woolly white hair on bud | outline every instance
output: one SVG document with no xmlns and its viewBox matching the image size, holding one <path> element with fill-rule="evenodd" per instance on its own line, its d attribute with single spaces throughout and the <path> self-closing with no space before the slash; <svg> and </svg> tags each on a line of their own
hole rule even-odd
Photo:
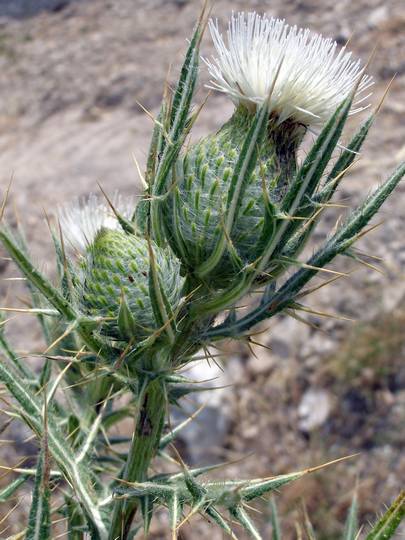
<svg viewBox="0 0 405 540">
<path fill-rule="evenodd" d="M 91 194 L 86 198 L 78 199 L 72 203 L 59 209 L 58 216 L 63 236 L 68 244 L 81 253 L 84 253 L 87 247 L 91 245 L 99 231 L 104 228 L 112 230 L 119 229 L 120 225 L 114 213 L 105 199 L 95 194 Z M 115 192 L 112 198 L 112 204 L 118 213 L 128 220 L 131 219 L 135 206 L 135 201 L 133 197 L 124 197 L 121 193 Z"/>
<path fill-rule="evenodd" d="M 227 33 L 227 45 L 220 32 L 217 21 L 210 20 L 209 27 L 218 56 L 205 61 L 212 79 L 209 87 L 228 94 L 236 105 L 242 104 L 250 108 L 263 102 L 269 96 L 279 65 L 280 69 L 270 99 L 270 110 L 281 123 L 288 119 L 312 127 L 321 127 L 349 93 L 362 71 L 360 61 L 352 58 L 352 54 L 343 47 L 339 52 L 337 43 L 333 40 L 314 33 L 307 29 L 300 29 L 295 26 L 289 26 L 285 21 L 252 13 L 246 15 L 242 12 L 232 16 Z M 364 95 L 366 89 L 373 84 L 372 77 L 363 74 L 356 96 L 356 101 L 350 114 L 365 109 L 361 104 L 372 94 Z"/>
</svg>

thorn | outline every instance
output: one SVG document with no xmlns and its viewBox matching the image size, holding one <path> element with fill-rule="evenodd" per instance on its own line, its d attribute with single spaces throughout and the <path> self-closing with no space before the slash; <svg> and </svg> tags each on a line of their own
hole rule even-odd
<svg viewBox="0 0 405 540">
<path fill-rule="evenodd" d="M 348 277 L 351 275 L 349 274 L 345 275 L 340 275 L 323 282 L 319 285 L 306 289 L 295 296 L 295 299 L 298 299 L 307 296 L 320 289 L 344 277 Z"/>
<path fill-rule="evenodd" d="M 359 161 L 359 159 L 355 160 L 354 160 L 345 168 L 334 178 L 328 181 L 327 184 L 329 187 L 332 183 L 332 185 L 339 184 L 347 172 L 349 172 Z"/>
<path fill-rule="evenodd" d="M 0 307 L 0 311 L 11 312 L 21 313 L 34 314 L 39 314 L 53 316 L 57 316 L 58 312 L 57 311 L 52 309 L 30 308 L 16 308 Z"/>
<path fill-rule="evenodd" d="M 48 352 L 73 331 L 74 331 L 78 323 L 79 322 L 75 321 L 73 323 L 68 326 L 63 334 L 59 336 L 56 340 L 47 347 L 43 354 L 45 354 Z"/>
<path fill-rule="evenodd" d="M 371 232 L 375 229 L 379 227 L 383 224 L 384 224 L 384 221 L 382 221 L 360 232 L 354 237 L 353 242 L 355 242 L 357 241 L 364 236 Z"/>
<path fill-rule="evenodd" d="M 347 277 L 350 275 L 347 273 L 345 273 L 333 270 L 327 268 L 314 266 L 307 263 L 303 263 L 303 262 L 288 258 L 289 257 L 282 257 L 278 260 L 281 262 L 285 261 L 307 269 L 319 271 L 336 275 L 342 277 Z"/>
<path fill-rule="evenodd" d="M 313 309 L 300 304 L 294 304 L 291 309 L 297 309 L 295 310 L 303 311 L 312 315 L 335 319 L 338 320 L 342 320 L 351 322 L 355 322 L 356 320 L 355 319 L 343 316 L 336 315 L 321 311 L 315 310 L 313 310 Z"/>
<path fill-rule="evenodd" d="M 134 152 L 132 152 L 132 158 L 136 167 L 139 178 L 141 182 L 142 186 L 145 191 L 147 190 L 149 186 L 144 177 L 141 171 L 141 169 L 138 161 L 136 157 Z"/>
<path fill-rule="evenodd" d="M 306 325 L 315 331 L 323 333 L 324 335 L 328 335 L 328 334 L 324 329 L 317 325 L 308 321 L 293 311 L 288 309 L 287 308 L 286 312 L 289 316 L 301 323 L 305 324 Z"/>
<path fill-rule="evenodd" d="M 137 104 L 143 111 L 153 122 L 156 125 L 161 129 L 163 134 L 165 138 L 169 144 L 173 144 L 169 138 L 168 134 L 164 128 L 164 125 L 156 119 L 154 115 L 147 109 L 137 100 L 135 98 L 135 101 Z"/>
<path fill-rule="evenodd" d="M 377 267 L 377 266 L 367 262 L 362 259 L 354 254 L 351 255 L 346 253 L 347 254 L 343 253 L 343 254 L 352 258 L 358 263 L 363 266 L 376 272 L 383 276 L 387 276 L 386 272 L 383 270 Z"/>
<path fill-rule="evenodd" d="M 45 415 L 45 410 L 48 405 L 50 405 L 52 399 L 56 392 L 58 386 L 65 374 L 69 369 L 73 363 L 72 361 L 65 366 L 63 370 L 61 370 L 54 382 L 50 391 L 47 397 L 47 400 L 44 404 L 44 413 Z"/>
<path fill-rule="evenodd" d="M 12 174 L 9 181 L 0 209 L 0 224 L 3 219 L 5 210 L 8 200 L 11 188 L 12 183 L 14 179 L 14 174 Z"/>
<path fill-rule="evenodd" d="M 357 457 L 362 454 L 360 453 L 362 452 L 359 452 L 332 460 L 324 464 L 306 469 L 304 473 L 311 473 L 316 472 L 332 465 L 337 464 L 344 461 Z"/>
<path fill-rule="evenodd" d="M 397 75 L 397 73 L 395 73 L 389 82 L 374 112 L 374 115 L 377 115 L 380 111 L 387 96 L 395 79 Z"/>
</svg>

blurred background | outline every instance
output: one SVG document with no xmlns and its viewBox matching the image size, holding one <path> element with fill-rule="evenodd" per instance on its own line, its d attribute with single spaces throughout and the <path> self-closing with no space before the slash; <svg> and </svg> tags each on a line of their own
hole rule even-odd
<svg viewBox="0 0 405 540">
<path fill-rule="evenodd" d="M 405 193 L 403 184 L 385 205 L 376 222 L 381 224 L 361 241 L 360 248 L 375 258 L 365 258 L 380 271 L 341 258 L 333 267 L 351 274 L 312 295 L 308 302 L 311 308 L 337 317 L 307 314 L 305 323 L 280 315 L 264 327 L 250 349 L 241 344 L 224 343 L 223 373 L 203 364 L 196 376 L 202 379 L 217 377 L 215 383 L 232 385 L 211 395 L 206 411 L 184 437 L 182 448 L 187 463 L 240 459 L 222 473 L 228 477 L 259 477 L 289 472 L 358 452 L 360 456 L 309 477 L 286 489 L 277 498 L 287 539 L 297 537 L 295 522 L 303 519 L 302 499 L 323 540 L 335 539 L 358 481 L 363 524 L 370 522 L 397 493 L 405 476 L 404 434 L 405 416 L 405 279 Z M 198 0 L 0 0 L 0 195 L 13 175 L 10 204 L 23 225 L 36 260 L 47 272 L 53 273 L 52 247 L 43 212 L 52 213 L 57 205 L 98 190 L 98 181 L 110 195 L 117 188 L 130 195 L 141 190 L 132 155 L 143 165 L 153 124 L 139 104 L 155 113 L 158 109 L 165 77 L 174 82 L 201 4 Z M 232 10 L 257 10 L 319 32 L 343 44 L 349 39 L 354 54 L 366 60 L 377 43 L 377 49 L 369 71 L 376 80 L 372 102 L 376 107 L 393 75 L 397 76 L 357 163 L 340 188 L 337 201 L 351 206 L 363 199 L 404 157 L 405 8 L 400 0 L 289 0 L 217 0 L 212 13 L 225 24 Z M 13 466 L 36 449 L 25 430 L 14 424 L 3 433 L 0 443 L 0 465 Z M 211 94 L 192 136 L 198 138 L 220 127 L 232 112 L 232 106 L 222 95 Z M 24 315 L 8 324 L 7 333 L 21 351 L 41 350 L 40 333 L 34 322 Z M 7 517 L 10 507 L 0 506 L 1 539 L 21 531 L 30 496 L 24 492 L 18 508 Z M 18 283 L 6 280 L 17 275 L 13 265 L 0 257 L 0 302 L 15 305 L 21 290 Z M 182 539 L 223 538 L 198 520 L 184 527 Z M 313 240 L 321 241 L 343 208 L 328 210 Z M 151 539 L 167 539 L 164 513 L 152 528 Z M 260 508 L 264 537 L 270 537 L 268 505 Z M 196 102 L 203 101 L 208 75 L 203 67 Z M 204 56 L 213 53 L 208 35 L 201 46 Z M 359 115 L 351 123 L 346 136 L 361 119 Z M 0 473 L 0 484 L 9 479 Z M 1 414 L 0 427 L 6 420 Z"/>
</svg>

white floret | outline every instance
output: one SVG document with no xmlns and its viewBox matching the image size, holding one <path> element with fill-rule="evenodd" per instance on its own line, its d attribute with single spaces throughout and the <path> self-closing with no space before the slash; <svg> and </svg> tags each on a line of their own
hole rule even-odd
<svg viewBox="0 0 405 540">
<path fill-rule="evenodd" d="M 117 218 L 106 200 L 98 195 L 91 194 L 86 198 L 78 199 L 72 203 L 59 209 L 58 216 L 62 232 L 65 242 L 79 252 L 84 253 L 88 247 L 92 244 L 99 231 L 104 228 L 115 230 L 121 228 Z M 111 201 L 113 206 L 120 215 L 129 220 L 132 216 L 134 210 L 135 204 L 133 197 L 125 197 L 116 191 Z"/>
<path fill-rule="evenodd" d="M 362 69 L 360 60 L 353 59 L 351 52 L 347 52 L 345 46 L 339 50 L 337 43 L 333 40 L 314 33 L 309 30 L 287 25 L 283 20 L 261 16 L 255 13 L 239 13 L 231 17 L 226 42 L 220 32 L 217 21 L 210 20 L 209 27 L 218 56 L 205 60 L 212 78 L 209 87 L 228 94 L 235 104 L 243 104 L 250 108 L 262 103 L 269 96 L 271 89 L 270 110 L 278 119 L 279 124 L 289 119 L 308 126 L 319 127 L 323 125 L 349 93 L 361 75 Z M 351 114 L 364 109 L 363 104 L 371 94 L 365 95 L 365 91 L 373 84 L 371 76 L 363 75 L 357 91 Z"/>
</svg>

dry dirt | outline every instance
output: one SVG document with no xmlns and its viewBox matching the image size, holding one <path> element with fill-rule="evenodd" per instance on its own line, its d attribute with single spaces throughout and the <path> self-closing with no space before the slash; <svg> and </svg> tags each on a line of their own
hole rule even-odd
<svg viewBox="0 0 405 540">
<path fill-rule="evenodd" d="M 405 474 L 405 459 L 400 450 L 405 441 L 399 430 L 405 415 L 404 345 L 401 338 L 402 301 L 405 291 L 403 270 L 405 259 L 405 189 L 402 184 L 380 214 L 383 223 L 361 242 L 364 250 L 383 259 L 383 274 L 364 268 L 313 295 L 309 302 L 314 308 L 367 322 L 367 332 L 347 321 L 308 316 L 308 320 L 322 329 L 317 331 L 287 317 L 278 317 L 258 339 L 273 350 L 257 347 L 254 352 L 226 344 L 225 374 L 235 385 L 231 396 L 225 396 L 229 428 L 220 444 L 219 457 L 235 458 L 255 454 L 227 470 L 228 476 L 274 475 L 360 451 L 361 456 L 300 483 L 299 488 L 285 490 L 279 498 L 288 538 L 295 538 L 291 525 L 299 515 L 300 498 L 304 498 L 315 523 L 324 530 L 322 539 L 335 539 L 337 521 L 341 521 L 358 476 L 365 524 L 395 495 Z M 109 193 L 118 188 L 128 194 L 140 189 L 131 153 L 143 164 L 152 126 L 139 103 L 155 113 L 159 106 L 163 83 L 170 66 L 169 80 L 173 82 L 200 6 L 196 0 L 1 0 L 0 11 L 0 193 L 4 193 L 10 177 L 14 176 L 11 199 L 25 228 L 33 252 L 40 265 L 52 270 L 50 242 L 42 212 L 52 213 L 56 205 L 96 190 L 99 181 Z M 369 72 L 375 77 L 373 104 L 377 104 L 394 73 L 395 80 L 359 160 L 339 191 L 338 200 L 352 206 L 387 176 L 404 155 L 405 12 L 401 1 L 360 0 L 216 1 L 213 14 L 224 22 L 232 10 L 260 10 L 331 36 L 343 44 L 349 39 L 354 53 L 365 59 L 378 44 Z M 233 108 L 221 95 L 211 95 L 193 134 L 196 138 L 219 127 Z M 10 336 L 22 350 L 40 347 L 38 328 L 22 316 L 10 326 Z M 221 538 L 202 524 L 184 528 L 184 538 Z M 329 211 L 314 239 L 320 242 L 336 218 L 336 212 Z M 0 281 L 1 298 L 15 298 L 17 284 Z M 15 276 L 13 266 L 0 258 L 1 278 Z M 22 529 L 18 519 L 9 518 L 7 535 Z M 268 508 L 262 507 L 264 536 L 269 538 Z M 197 100 L 203 100 L 207 75 L 203 70 Z M 2 461 L 10 464 L 15 454 L 11 448 L 2 451 Z M 378 356 L 378 371 L 373 363 L 376 354 L 371 342 L 389 353 Z M 335 265 L 340 269 L 353 269 L 353 262 L 342 260 Z M 154 538 L 167 538 L 157 522 Z M 205 56 L 213 50 L 207 38 L 202 47 Z M 385 346 L 386 335 L 398 345 L 392 349 Z M 357 347 L 368 350 L 364 356 L 353 353 Z M 358 357 L 354 370 L 344 367 Z M 317 407 L 322 414 L 314 419 Z"/>
</svg>

